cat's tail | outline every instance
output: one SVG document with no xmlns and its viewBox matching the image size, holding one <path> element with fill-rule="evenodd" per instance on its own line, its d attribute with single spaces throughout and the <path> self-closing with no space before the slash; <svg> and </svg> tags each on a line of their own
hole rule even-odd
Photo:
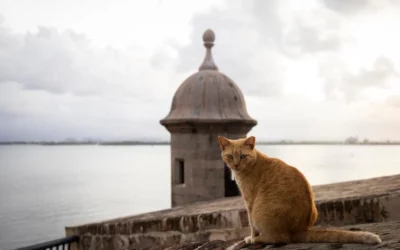
<svg viewBox="0 0 400 250">
<path fill-rule="evenodd" d="M 298 242 L 322 243 L 355 243 L 374 244 L 378 244 L 382 242 L 379 236 L 375 234 L 370 232 L 356 231 L 349 231 L 337 229 L 315 229 L 313 228 L 308 231 L 296 237 Z"/>
</svg>

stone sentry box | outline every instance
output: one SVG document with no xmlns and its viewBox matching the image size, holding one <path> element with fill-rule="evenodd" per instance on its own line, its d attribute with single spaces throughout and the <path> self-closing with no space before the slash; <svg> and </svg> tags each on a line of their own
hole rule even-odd
<svg viewBox="0 0 400 250">
<path fill-rule="evenodd" d="M 208 28 L 202 36 L 206 50 L 205 58 L 198 71 L 186 79 L 177 90 L 173 98 L 169 114 L 159 122 L 171 133 L 171 197 L 172 207 L 197 202 L 232 196 L 239 195 L 236 184 L 232 181 L 231 174 L 222 161 L 216 136 L 221 135 L 230 138 L 241 138 L 246 137 L 248 132 L 258 123 L 248 115 L 243 94 L 234 81 L 219 71 L 213 59 L 211 50 L 214 45 L 215 35 L 213 31 Z"/>
</svg>

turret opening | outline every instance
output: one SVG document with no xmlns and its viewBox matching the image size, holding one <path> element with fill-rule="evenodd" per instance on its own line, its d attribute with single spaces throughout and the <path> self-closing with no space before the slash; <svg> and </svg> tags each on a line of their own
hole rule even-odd
<svg viewBox="0 0 400 250">
<path fill-rule="evenodd" d="M 240 192 L 235 180 L 232 172 L 226 164 L 224 162 L 224 180 L 225 192 L 224 196 L 227 197 L 239 196 L 240 194 Z"/>
<path fill-rule="evenodd" d="M 185 170 L 184 164 L 184 160 L 182 159 L 175 159 L 175 160 L 174 183 L 177 185 L 186 183 L 185 182 L 185 174 L 184 170 Z"/>
</svg>

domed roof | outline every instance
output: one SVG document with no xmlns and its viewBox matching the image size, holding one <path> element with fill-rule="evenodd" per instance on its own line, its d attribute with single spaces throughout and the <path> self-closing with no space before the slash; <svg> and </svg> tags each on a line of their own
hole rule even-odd
<svg viewBox="0 0 400 250">
<path fill-rule="evenodd" d="M 246 124 L 253 126 L 257 124 L 257 121 L 251 118 L 247 112 L 245 100 L 241 91 L 234 81 L 219 71 L 212 58 L 211 49 L 214 45 L 215 35 L 213 31 L 209 29 L 203 35 L 204 46 L 206 47 L 206 55 L 204 60 L 198 71 L 187 78 L 180 86 L 177 90 L 173 98 L 170 113 L 159 122 L 164 126 L 173 124 L 192 123 L 237 123 Z"/>
</svg>

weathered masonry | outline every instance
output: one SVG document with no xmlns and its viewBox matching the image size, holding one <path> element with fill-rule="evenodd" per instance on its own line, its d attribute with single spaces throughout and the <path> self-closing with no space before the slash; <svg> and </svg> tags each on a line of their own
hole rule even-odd
<svg viewBox="0 0 400 250">
<path fill-rule="evenodd" d="M 194 242 L 199 242 L 220 240 L 225 241 L 242 239 L 249 234 L 248 221 L 244 203 L 242 197 L 221 198 L 214 201 L 200 202 L 193 204 L 160 211 L 78 226 L 65 228 L 67 236 L 78 235 L 80 238 L 78 250 L 108 250 L 141 249 L 146 248 L 163 249 L 178 244 L 188 244 Z M 329 225 L 334 226 L 356 225 L 367 223 L 366 227 L 371 223 L 400 221 L 400 175 L 383 177 L 324 185 L 312 187 L 315 195 L 319 216 L 317 224 L 321 226 Z M 372 227 L 391 229 L 385 224 L 378 224 Z M 375 232 L 374 228 L 370 229 Z"/>
<path fill-rule="evenodd" d="M 217 136 L 221 135 L 231 138 L 243 138 L 258 122 L 249 116 L 243 94 L 234 81 L 219 71 L 213 59 L 211 50 L 214 45 L 215 35 L 212 30 L 206 30 L 203 36 L 204 45 L 206 49 L 206 56 L 198 71 L 186 79 L 177 90 L 173 98 L 169 114 L 159 122 L 171 133 L 171 195 L 172 207 L 179 205 L 189 204 L 198 201 L 206 201 L 224 197 L 235 196 L 239 194 L 236 184 L 233 179 L 230 171 L 224 164 L 221 158 L 220 151 L 217 141 Z"/>
<path fill-rule="evenodd" d="M 236 184 L 232 181 L 230 171 L 225 168 L 216 139 L 218 135 L 234 138 L 244 137 L 258 123 L 248 115 L 242 92 L 232 80 L 220 72 L 212 59 L 211 50 L 214 44 L 215 36 L 211 30 L 207 30 L 202 37 L 206 48 L 206 56 L 198 72 L 187 78 L 177 90 L 173 99 L 170 112 L 161 122 L 171 134 L 171 178 L 172 208 L 170 209 L 100 222 L 66 228 L 66 236 L 79 236 L 79 242 L 70 249 L 85 250 L 161 249 L 171 246 L 175 249 L 180 249 L 177 244 L 206 244 L 218 241 L 235 241 L 249 235 L 249 225 L 246 209 L 242 197 L 225 197 L 238 195 Z M 397 221 L 400 221 L 400 175 L 324 185 L 313 186 L 319 215 L 317 224 L 321 226 L 326 225 L 339 226 L 378 222 L 378 224 L 365 224 L 366 229 L 370 226 L 380 232 L 384 242 L 387 238 L 387 230 L 399 231 Z M 331 248 L 339 248 L 337 243 Z M 292 249 L 289 244 L 287 249 Z"/>
</svg>

